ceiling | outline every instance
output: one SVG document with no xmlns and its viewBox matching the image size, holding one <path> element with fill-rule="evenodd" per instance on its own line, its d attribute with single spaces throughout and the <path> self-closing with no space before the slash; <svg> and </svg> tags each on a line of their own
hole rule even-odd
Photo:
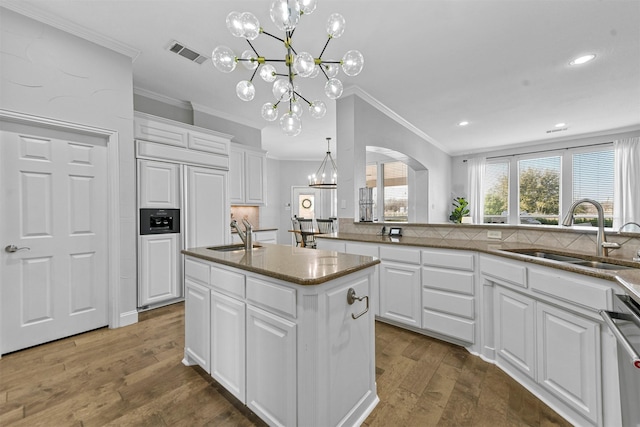
<svg viewBox="0 0 640 427">
<path fill-rule="evenodd" d="M 458 155 L 611 131 L 640 130 L 640 0 L 508 0 L 319 0 L 315 13 L 303 16 L 292 40 L 297 51 L 308 51 L 317 57 L 326 40 L 325 22 L 331 13 L 339 12 L 347 19 L 344 36 L 331 40 L 323 59 L 340 59 L 347 50 L 358 49 L 365 57 L 364 71 L 357 77 L 339 76 L 347 91 L 361 94 L 451 155 Z M 320 121 L 303 114 L 303 132 L 297 137 L 286 137 L 277 126 L 260 118 L 261 104 L 272 101 L 271 86 L 256 77 L 256 98 L 247 104 L 235 96 L 235 83 L 250 78 L 251 72 L 240 66 L 232 73 L 224 74 L 215 69 L 209 59 L 200 66 L 166 50 L 174 39 L 207 56 L 220 44 L 231 47 L 238 55 L 249 46 L 243 39 L 233 37 L 224 26 L 229 11 L 253 11 L 265 31 L 280 35 L 269 18 L 269 0 L 25 0 L 2 0 L 8 7 L 69 25 L 99 40 L 109 39 L 137 51 L 133 64 L 134 87 L 142 93 L 150 93 L 193 104 L 198 108 L 263 130 L 263 148 L 279 159 L 322 159 L 327 136 L 335 137 L 335 104 L 323 96 L 323 78 L 300 79 L 299 90 L 306 99 L 324 99 L 329 109 L 326 117 Z M 264 57 L 284 57 L 283 45 L 262 34 L 252 43 Z M 586 53 L 596 53 L 596 60 L 581 66 L 569 66 L 571 59 Z M 558 123 L 565 123 L 566 130 L 548 133 Z M 457 126 L 462 119 L 470 122 L 466 127 Z"/>
</svg>

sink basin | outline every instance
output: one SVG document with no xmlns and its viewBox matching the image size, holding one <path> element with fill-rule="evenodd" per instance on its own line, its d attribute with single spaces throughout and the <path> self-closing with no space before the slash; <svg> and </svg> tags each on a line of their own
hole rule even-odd
<svg viewBox="0 0 640 427">
<path fill-rule="evenodd" d="M 237 244 L 221 246 L 208 247 L 207 249 L 215 251 L 224 252 L 240 251 L 244 251 L 244 244 L 240 243 L 241 244 Z M 254 244 L 253 249 L 261 248 L 263 246 Z"/>
<path fill-rule="evenodd" d="M 576 255 L 572 256 L 563 255 L 556 253 L 542 250 L 522 249 L 515 249 L 509 250 L 505 250 L 505 252 L 517 253 L 522 255 L 556 261 L 569 264 L 605 270 L 614 270 L 637 269 L 638 267 L 598 260 L 591 260 L 592 257 Z"/>
</svg>

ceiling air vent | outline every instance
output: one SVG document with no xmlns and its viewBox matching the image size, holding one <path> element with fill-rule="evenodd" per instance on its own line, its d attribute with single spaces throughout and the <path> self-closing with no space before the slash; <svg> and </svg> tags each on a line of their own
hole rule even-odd
<svg viewBox="0 0 640 427">
<path fill-rule="evenodd" d="M 191 61 L 196 63 L 201 64 L 207 60 L 208 58 L 189 48 L 185 46 L 181 42 L 173 41 L 169 46 L 168 50 L 177 54 Z"/>
<path fill-rule="evenodd" d="M 568 130 L 568 128 L 566 127 L 562 128 L 560 128 L 548 130 L 547 129 L 546 133 L 552 133 L 564 131 Z"/>
</svg>

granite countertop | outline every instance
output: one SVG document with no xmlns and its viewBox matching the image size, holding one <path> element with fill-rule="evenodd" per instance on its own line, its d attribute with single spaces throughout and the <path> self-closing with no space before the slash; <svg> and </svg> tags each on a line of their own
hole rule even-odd
<svg viewBox="0 0 640 427">
<path fill-rule="evenodd" d="M 279 229 L 274 227 L 273 228 L 269 227 L 264 227 L 266 228 L 253 228 L 252 230 L 253 232 L 270 231 L 276 231 Z M 236 230 L 232 230 L 231 233 L 233 234 L 237 234 L 237 232 Z"/>
<path fill-rule="evenodd" d="M 248 253 L 242 250 L 227 252 L 214 251 L 203 247 L 187 249 L 181 252 L 186 255 L 256 273 L 300 285 L 318 285 L 329 281 L 375 265 L 380 262 L 377 258 L 339 253 L 327 251 L 264 243 L 259 243 L 260 247 Z"/>
<path fill-rule="evenodd" d="M 577 253 L 582 257 L 592 260 L 602 261 L 635 267 L 637 269 L 606 270 L 575 265 L 547 259 L 528 256 L 512 252 L 504 252 L 508 250 L 537 249 L 569 256 L 578 252 L 569 252 L 553 247 L 521 243 L 480 241 L 413 237 L 404 236 L 392 239 L 388 236 L 371 235 L 363 234 L 335 233 L 318 236 L 315 238 L 323 238 L 354 241 L 369 243 L 439 248 L 476 251 L 526 262 L 560 269 L 618 283 L 634 300 L 640 304 L 640 262 L 627 261 L 616 258 L 604 258 L 593 256 L 585 252 Z"/>
</svg>

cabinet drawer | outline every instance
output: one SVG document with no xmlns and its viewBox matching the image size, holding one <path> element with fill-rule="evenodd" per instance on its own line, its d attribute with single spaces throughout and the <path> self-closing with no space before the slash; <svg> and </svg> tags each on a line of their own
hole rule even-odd
<svg viewBox="0 0 640 427">
<path fill-rule="evenodd" d="M 422 285 L 427 288 L 438 289 L 470 295 L 474 295 L 474 274 L 466 272 L 441 270 L 428 267 L 422 267 Z"/>
<path fill-rule="evenodd" d="M 454 317 L 454 316 L 427 310 L 423 310 L 423 329 L 429 330 L 450 337 L 469 343 L 474 343 L 475 339 L 475 322 Z"/>
<path fill-rule="evenodd" d="M 425 289 L 423 291 L 423 308 L 466 318 L 473 320 L 475 318 L 474 297 L 459 295 L 435 290 Z"/>
<path fill-rule="evenodd" d="M 520 265 L 518 261 L 509 262 L 487 257 L 481 257 L 481 272 L 486 275 L 497 278 L 518 286 L 525 288 L 527 287 L 526 276 L 526 266 Z"/>
<path fill-rule="evenodd" d="M 268 230 L 266 231 L 255 231 L 254 234 L 254 241 L 259 242 L 276 243 L 277 241 L 277 231 L 275 230 Z"/>
<path fill-rule="evenodd" d="M 379 256 L 379 249 L 378 245 L 368 244 L 364 243 L 350 242 L 346 242 L 345 249 L 346 253 L 364 256 L 370 256 L 378 258 Z"/>
<path fill-rule="evenodd" d="M 474 255 L 470 253 L 447 251 L 422 250 L 422 261 L 423 265 L 446 268 L 473 271 L 474 269 Z"/>
<path fill-rule="evenodd" d="M 245 298 L 245 275 L 243 274 L 222 269 L 212 266 L 211 269 L 211 285 L 217 290 L 230 296 L 235 296 L 241 298 Z"/>
<path fill-rule="evenodd" d="M 185 261 L 185 275 L 190 278 L 198 282 L 208 285 L 210 284 L 210 265 L 206 263 L 202 262 L 195 261 L 187 258 Z"/>
<path fill-rule="evenodd" d="M 296 290 L 285 286 L 269 282 L 248 276 L 246 279 L 246 297 L 252 304 L 280 314 L 284 314 L 294 318 L 296 317 Z"/>
<path fill-rule="evenodd" d="M 569 277 L 549 271 L 542 271 L 535 269 L 531 269 L 529 273 L 530 286 L 533 291 L 551 296 L 574 304 L 578 304 L 591 309 L 601 309 L 608 308 L 612 300 L 612 290 L 605 286 L 601 286 Z"/>
<path fill-rule="evenodd" d="M 382 260 L 395 261 L 408 264 L 420 264 L 420 250 L 418 249 L 403 248 L 397 247 L 390 247 L 386 245 L 380 246 L 380 257 Z"/>
</svg>

